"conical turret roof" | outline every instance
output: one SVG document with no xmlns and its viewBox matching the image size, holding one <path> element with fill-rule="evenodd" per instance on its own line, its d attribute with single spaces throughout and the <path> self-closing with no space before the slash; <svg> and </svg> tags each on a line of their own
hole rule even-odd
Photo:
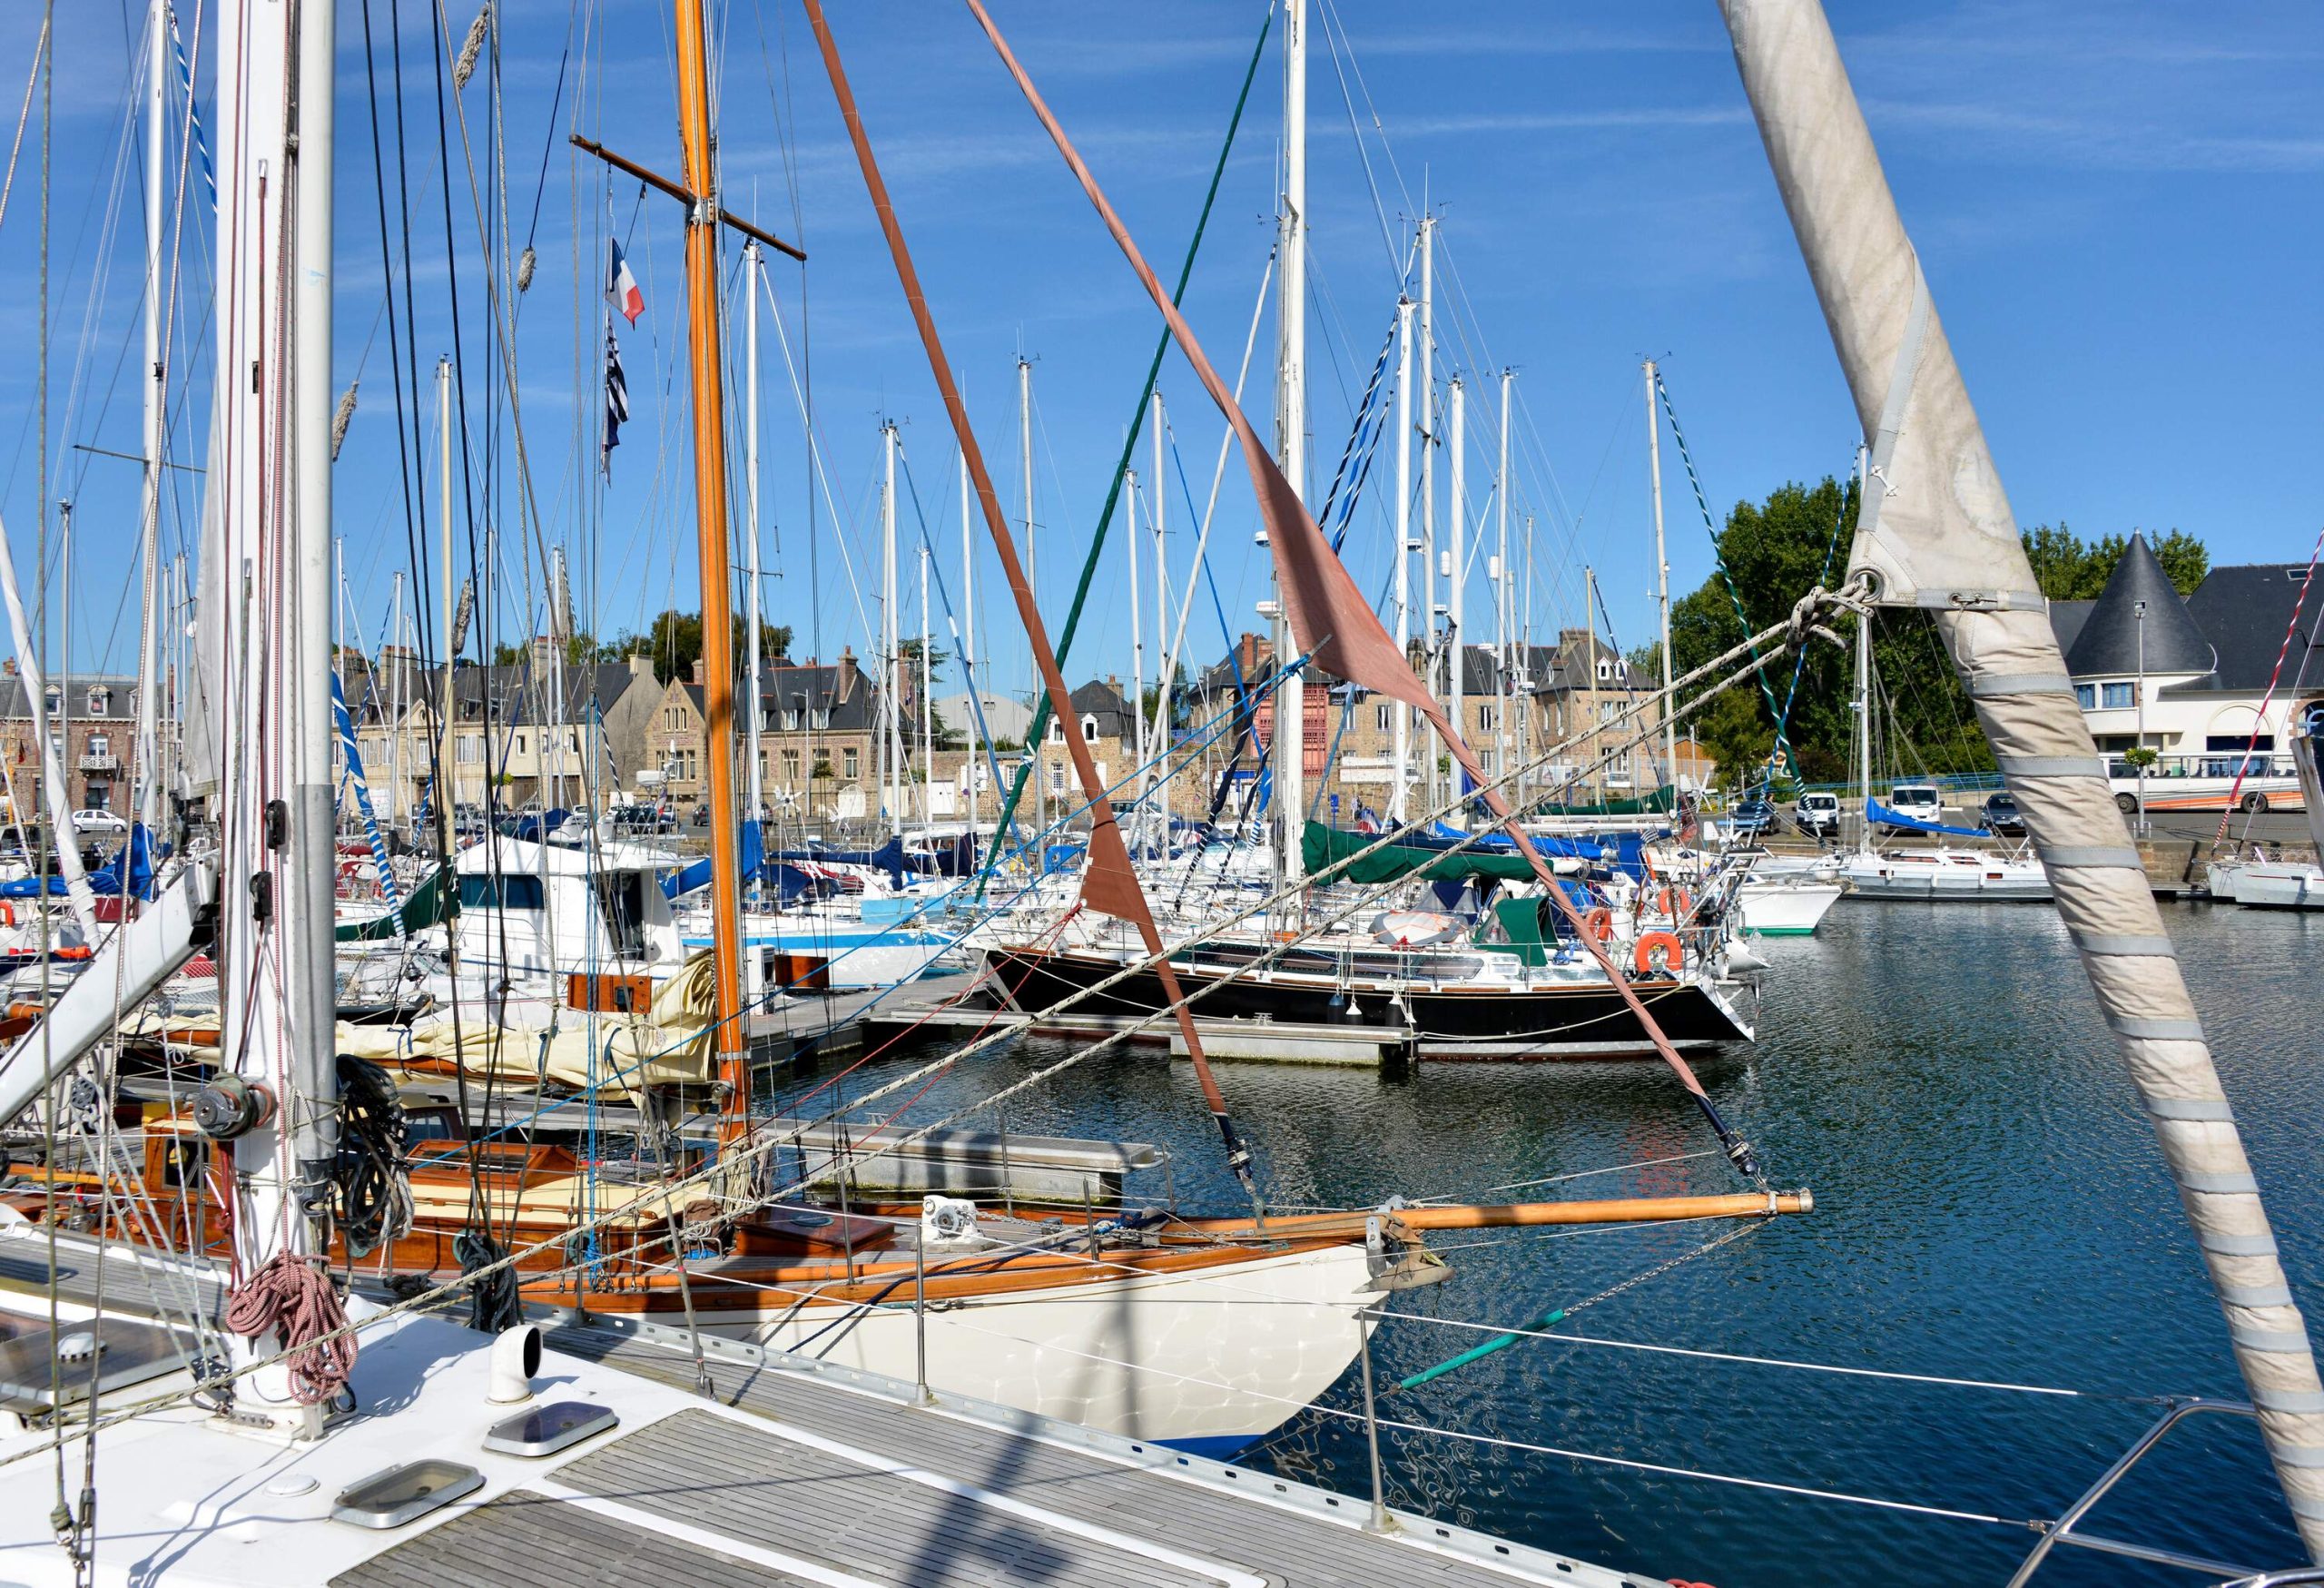
<svg viewBox="0 0 2324 1588">
<path fill-rule="evenodd" d="M 2142 535 L 2134 534 L 2079 631 L 2066 657 L 2069 674 L 2076 677 L 2132 674 L 2142 669 L 2142 627 L 2143 671 L 2148 674 L 2209 674 L 2216 665 L 2215 654 L 2187 611 L 2185 604 Z M 2146 605 L 2142 623 L 2136 607 L 2142 600 Z"/>
</svg>

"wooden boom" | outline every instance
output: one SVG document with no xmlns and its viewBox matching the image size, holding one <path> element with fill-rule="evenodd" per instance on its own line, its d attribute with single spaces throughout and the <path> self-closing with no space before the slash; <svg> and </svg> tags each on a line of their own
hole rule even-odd
<svg viewBox="0 0 2324 1588">
<path fill-rule="evenodd" d="M 1668 1221 L 1710 1218 L 1767 1217 L 1813 1212 L 1813 1193 L 1804 1189 L 1796 1191 L 1493 1205 L 1415 1206 L 1381 1213 L 1359 1211 L 1267 1218 L 1263 1228 L 1247 1219 L 1188 1220 L 1181 1225 L 1212 1237 L 1276 1236 L 1304 1238 L 1324 1235 L 1362 1234 L 1370 1217 L 1384 1217 L 1411 1231 Z"/>
</svg>

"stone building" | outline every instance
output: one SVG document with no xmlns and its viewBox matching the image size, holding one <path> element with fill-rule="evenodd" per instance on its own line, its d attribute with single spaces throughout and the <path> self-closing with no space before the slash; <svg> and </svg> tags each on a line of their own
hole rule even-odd
<svg viewBox="0 0 2324 1588">
<path fill-rule="evenodd" d="M 139 686 L 133 676 L 75 675 L 52 679 L 44 689 L 51 739 L 58 750 L 71 809 L 109 810 L 127 816 L 133 800 L 134 745 Z M 34 821 L 44 811 L 44 764 L 34 733 L 31 698 L 25 681 L 12 659 L 0 668 L 0 761 L 6 772 L 0 779 L 0 798 L 12 799 L 15 814 Z"/>
</svg>

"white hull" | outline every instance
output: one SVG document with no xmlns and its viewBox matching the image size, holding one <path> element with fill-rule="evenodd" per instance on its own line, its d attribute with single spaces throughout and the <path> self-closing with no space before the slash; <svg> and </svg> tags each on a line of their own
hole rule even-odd
<svg viewBox="0 0 2324 1588">
<path fill-rule="evenodd" d="M 1748 935 L 1811 935 L 1845 891 L 1838 883 L 1784 879 L 1762 880 L 1754 876 L 1744 881 L 1737 892 L 1737 907 L 1742 931 Z"/>
<path fill-rule="evenodd" d="M 1980 902 L 2050 901 L 2053 896 L 2046 873 L 2038 861 L 2009 859 L 1974 852 L 1945 849 L 1855 856 L 1844 863 L 1840 873 L 1854 895 L 1864 899 Z"/>
<path fill-rule="evenodd" d="M 2324 869 L 2315 865 L 2252 862 L 2235 863 L 2214 863 L 2207 868 L 2211 893 L 2215 899 L 2229 899 L 2244 907 L 2324 911 Z"/>
<path fill-rule="evenodd" d="M 933 1387 L 1139 1439 L 1225 1450 L 1270 1433 L 1328 1388 L 1349 1367 L 1359 1349 L 1357 1309 L 1373 1301 L 1366 1253 L 1352 1245 L 1186 1274 L 1165 1274 L 992 1297 L 927 1313 L 927 1376 Z M 759 1315 L 702 1313 L 706 1329 L 911 1382 L 916 1376 L 916 1328 L 908 1280 L 880 1308 L 851 1315 L 832 1307 L 771 1323 Z"/>
</svg>

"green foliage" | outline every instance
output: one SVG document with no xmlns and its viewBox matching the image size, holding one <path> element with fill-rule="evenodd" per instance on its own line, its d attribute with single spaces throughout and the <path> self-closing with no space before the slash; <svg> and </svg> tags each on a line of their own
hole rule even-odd
<svg viewBox="0 0 2324 1588">
<path fill-rule="evenodd" d="M 633 656 L 651 656 L 656 679 L 665 684 L 676 678 L 691 679 L 694 664 L 704 653 L 703 624 L 700 615 L 670 609 L 659 614 L 643 635 L 629 630 L 597 647 L 596 660 L 608 663 L 623 661 Z M 792 627 L 761 620 L 760 635 L 763 660 L 786 656 L 793 638 Z M 746 656 L 748 629 L 745 620 L 738 615 L 732 621 L 732 644 L 739 672 Z"/>
<path fill-rule="evenodd" d="M 1787 483 L 1762 503 L 1737 503 L 1718 540 L 1719 553 L 1735 583 L 1732 595 L 1718 573 L 1672 606 L 1672 647 L 1678 673 L 1698 667 L 1786 616 L 1801 596 L 1824 578 L 1837 525 L 1843 539 L 1828 571 L 1834 580 L 1841 576 L 1856 508 L 1855 486 L 1828 477 L 1815 487 Z M 1992 757 L 1927 613 L 1883 612 L 1875 625 L 1875 665 L 1885 702 L 1882 728 L 1905 739 L 1895 758 L 1950 771 L 1989 769 Z M 1787 735 L 1801 776 L 1807 782 L 1841 782 L 1849 774 L 1854 666 L 1846 651 L 1815 640 L 1805 650 Z M 1780 708 L 1791 693 L 1795 660 L 1778 653 L 1765 671 L 1766 691 L 1748 680 L 1737 684 L 1690 719 L 1696 737 L 1718 763 L 1720 780 L 1733 787 L 1759 780 L 1776 745 L 1775 719 L 1768 696 Z"/>
<path fill-rule="evenodd" d="M 2085 543 L 2063 522 L 2056 526 L 2037 526 L 2023 532 L 2024 544 L 2041 592 L 2053 600 L 2093 599 L 2100 596 L 2129 541 L 2121 534 L 2105 535 Z M 2149 545 L 2181 597 L 2191 593 L 2210 571 L 2208 549 L 2199 538 L 2175 528 L 2160 537 L 2148 536 Z"/>
</svg>

